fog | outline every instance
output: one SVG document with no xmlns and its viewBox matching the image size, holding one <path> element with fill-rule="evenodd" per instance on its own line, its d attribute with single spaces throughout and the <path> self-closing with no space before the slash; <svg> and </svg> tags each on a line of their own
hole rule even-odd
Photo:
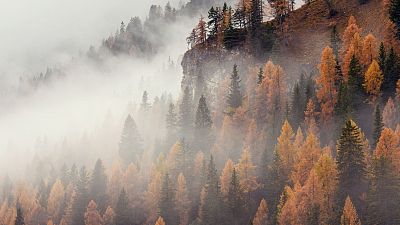
<svg viewBox="0 0 400 225">
<path fill-rule="evenodd" d="M 2 0 L 0 27 L 2 31 L 0 45 L 0 80 L 2 89 L 0 116 L 0 169 L 2 173 L 19 174 L 19 170 L 9 170 L 17 164 L 24 165 L 32 160 L 35 155 L 50 157 L 57 155 L 59 163 L 66 159 L 55 151 L 66 143 L 76 143 L 89 136 L 101 147 L 95 150 L 92 148 L 84 149 L 84 156 L 92 155 L 94 160 L 105 155 L 100 155 L 101 150 L 109 152 L 109 156 L 117 153 L 119 137 L 125 119 L 128 113 L 136 112 L 131 107 L 139 104 L 144 90 L 149 91 L 149 102 L 152 103 L 154 98 L 164 93 L 171 94 L 175 97 L 179 95 L 182 73 L 179 64 L 179 60 L 186 49 L 186 36 L 195 23 L 194 18 L 181 21 L 171 25 L 168 44 L 164 49 L 150 60 L 146 60 L 123 56 L 106 58 L 100 67 L 83 56 L 90 45 L 99 46 L 102 40 L 115 32 L 122 20 L 128 22 L 131 17 L 139 16 L 144 20 L 152 4 L 166 5 L 167 0 L 150 1 L 122 0 L 109 1 L 51 0 L 30 1 L 26 0 L 8 1 Z M 29 77 L 45 71 L 47 67 L 62 68 L 65 76 L 24 95 L 13 93 L 18 87 L 18 77 Z M 106 138 L 99 140 L 98 129 L 102 127 L 106 119 L 113 119 L 113 128 L 108 127 Z M 175 63 L 173 69 L 166 69 L 169 57 Z M 173 1 L 172 6 L 177 7 L 178 3 Z M 161 124 L 152 124 L 157 127 Z"/>
</svg>

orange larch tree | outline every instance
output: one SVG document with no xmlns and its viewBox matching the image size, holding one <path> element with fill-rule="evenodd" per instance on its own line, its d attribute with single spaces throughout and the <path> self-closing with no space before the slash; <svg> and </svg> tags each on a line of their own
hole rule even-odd
<svg viewBox="0 0 400 225">
<path fill-rule="evenodd" d="M 341 225 L 361 225 L 361 223 L 359 219 L 355 208 L 350 198 L 351 197 L 347 197 L 345 201 L 345 203 L 342 216 L 341 217 Z"/>
<path fill-rule="evenodd" d="M 253 221 L 253 225 L 268 225 L 269 223 L 268 217 L 269 212 L 266 200 L 264 199 L 262 199 L 255 215 Z"/>
<path fill-rule="evenodd" d="M 175 199 L 176 204 L 179 217 L 179 223 L 180 225 L 184 225 L 188 224 L 189 220 L 190 204 L 187 187 L 186 184 L 186 180 L 183 174 L 181 172 L 178 177 L 177 184 L 177 188 L 176 192 Z"/>
<path fill-rule="evenodd" d="M 372 97 L 372 101 L 375 102 L 380 94 L 381 88 L 383 81 L 383 76 L 382 72 L 379 67 L 379 65 L 376 60 L 373 60 L 365 74 L 364 81 L 364 87 L 367 93 L 369 93 Z"/>
<path fill-rule="evenodd" d="M 97 204 L 92 200 L 91 200 L 88 205 L 84 216 L 85 220 L 85 225 L 103 225 L 103 220 L 99 213 L 97 209 Z"/>
</svg>

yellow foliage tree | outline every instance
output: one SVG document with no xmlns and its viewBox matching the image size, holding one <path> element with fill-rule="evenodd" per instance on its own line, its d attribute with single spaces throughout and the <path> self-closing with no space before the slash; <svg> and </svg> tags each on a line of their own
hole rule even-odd
<svg viewBox="0 0 400 225">
<path fill-rule="evenodd" d="M 395 168 L 397 173 L 400 173 L 400 153 L 399 138 L 393 130 L 389 128 L 384 128 L 382 132 L 376 147 L 375 155 L 378 159 L 382 157 L 389 160 Z"/>
<path fill-rule="evenodd" d="M 278 138 L 278 142 L 276 148 L 277 153 L 279 156 L 282 163 L 282 168 L 279 168 L 282 170 L 286 176 L 288 176 L 292 170 L 295 160 L 295 150 L 293 145 L 293 141 L 294 135 L 292 128 L 287 120 L 286 120 L 283 125 L 282 127 L 280 136 Z"/>
<path fill-rule="evenodd" d="M 231 180 L 232 176 L 232 172 L 234 167 L 234 164 L 232 160 L 230 159 L 229 158 L 225 164 L 224 168 L 220 177 L 221 188 L 221 192 L 224 197 L 227 197 L 229 190 Z"/>
<path fill-rule="evenodd" d="M 155 225 L 166 225 L 163 218 L 161 217 L 159 217 L 156 222 Z"/>
<path fill-rule="evenodd" d="M 317 113 L 315 111 L 315 105 L 312 99 L 308 99 L 310 100 L 308 101 L 305 113 L 305 121 L 304 121 L 306 129 L 307 134 L 313 134 L 318 137 L 319 130 L 318 127 L 316 120 Z"/>
<path fill-rule="evenodd" d="M 179 217 L 180 225 L 187 225 L 189 220 L 190 203 L 188 195 L 188 191 L 186 185 L 186 180 L 183 174 L 181 172 L 178 177 L 177 184 L 177 189 L 175 199 Z"/>
<path fill-rule="evenodd" d="M 364 88 L 367 90 L 365 91 L 371 95 L 372 95 L 373 101 L 375 101 L 377 97 L 378 97 L 380 93 L 380 89 L 383 81 L 383 75 L 376 60 L 373 60 L 366 73 L 365 72 L 364 83 Z"/>
<path fill-rule="evenodd" d="M 342 45 L 343 51 L 344 52 L 346 52 L 350 46 L 355 33 L 361 33 L 361 29 L 358 26 L 354 17 L 355 16 L 350 16 L 348 22 L 348 24 L 343 34 L 342 40 L 343 42 L 343 47 Z"/>
<path fill-rule="evenodd" d="M 115 213 L 113 209 L 109 206 L 106 210 L 104 214 L 103 215 L 103 224 L 106 225 L 114 225 L 115 223 Z"/>
<path fill-rule="evenodd" d="M 248 148 L 244 148 L 241 157 L 237 166 L 237 169 L 239 173 L 240 183 L 240 185 L 244 193 L 249 193 L 257 189 L 258 185 L 255 174 L 255 170 L 256 166 L 252 163 L 251 156 L 250 152 Z"/>
<path fill-rule="evenodd" d="M 377 47 L 378 47 L 376 38 L 370 33 L 364 38 L 362 50 L 362 55 L 361 62 L 366 66 L 370 65 L 372 62 L 372 61 L 376 59 L 378 55 L 378 52 Z"/>
<path fill-rule="evenodd" d="M 64 187 L 60 179 L 57 179 L 52 188 L 50 192 L 47 204 L 47 210 L 51 218 L 55 221 L 59 221 L 61 216 L 62 212 L 63 201 L 65 196 L 65 192 Z"/>
<path fill-rule="evenodd" d="M 359 219 L 355 208 L 350 198 L 351 197 L 347 197 L 345 201 L 345 205 L 343 211 L 343 213 L 341 217 L 341 225 L 361 225 L 361 223 Z"/>
<path fill-rule="evenodd" d="M 318 86 L 317 93 L 317 97 L 321 105 L 321 117 L 323 122 L 326 123 L 331 122 L 334 110 L 334 106 L 336 105 L 337 101 L 337 89 L 336 84 L 339 78 L 337 77 L 336 70 L 336 61 L 334 53 L 332 48 L 326 47 L 322 53 L 321 59 L 321 63 L 319 67 L 319 71 L 320 73 L 316 80 Z"/>
<path fill-rule="evenodd" d="M 269 212 L 266 200 L 264 199 L 262 199 L 255 215 L 253 221 L 253 225 L 268 225 L 268 216 Z"/>
<path fill-rule="evenodd" d="M 103 225 L 103 220 L 99 213 L 97 209 L 97 204 L 92 200 L 91 200 L 88 205 L 86 212 L 84 216 L 85 220 L 85 225 Z"/>
<path fill-rule="evenodd" d="M 386 124 L 384 125 L 393 129 L 397 126 L 399 120 L 398 116 L 398 110 L 392 98 L 390 96 L 386 104 L 382 113 L 383 123 Z"/>
</svg>

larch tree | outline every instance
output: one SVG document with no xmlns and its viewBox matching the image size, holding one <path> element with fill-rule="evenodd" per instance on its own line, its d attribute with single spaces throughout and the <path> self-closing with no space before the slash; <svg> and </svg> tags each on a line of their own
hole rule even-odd
<svg viewBox="0 0 400 225">
<path fill-rule="evenodd" d="M 317 97 L 321 105 L 321 118 L 324 124 L 331 122 L 333 116 L 334 108 L 337 102 L 337 94 L 338 92 L 336 84 L 339 78 L 336 75 L 336 60 L 332 48 L 326 47 L 322 53 L 321 59 L 321 63 L 319 67 L 319 71 L 320 73 L 316 80 L 318 87 L 317 93 Z"/>
<path fill-rule="evenodd" d="M 200 47 L 206 44 L 207 36 L 207 30 L 206 23 L 203 16 L 201 16 L 195 30 L 196 36 L 196 42 L 195 44 Z"/>
<path fill-rule="evenodd" d="M 305 112 L 304 111 L 305 119 L 304 123 L 305 125 L 307 134 L 313 134 L 316 136 L 320 135 L 319 134 L 319 130 L 316 119 L 317 115 L 317 113 L 315 110 L 315 104 L 313 100 L 311 99 L 310 98 L 307 104 Z"/>
<path fill-rule="evenodd" d="M 238 72 L 236 63 L 233 67 L 233 71 L 230 78 L 231 80 L 229 87 L 229 92 L 227 98 L 227 103 L 230 108 L 235 109 L 241 106 L 242 106 L 243 96 L 241 89 L 240 83 L 241 81 Z"/>
<path fill-rule="evenodd" d="M 240 179 L 240 183 L 241 187 L 245 193 L 250 193 L 258 188 L 258 185 L 255 174 L 255 170 L 256 166 L 252 163 L 251 154 L 248 148 L 244 148 L 238 163 L 237 168 Z"/>
<path fill-rule="evenodd" d="M 343 52 L 346 52 L 350 46 L 355 33 L 361 33 L 361 29 L 358 26 L 355 18 L 353 17 L 355 16 L 350 16 L 348 22 L 348 24 L 343 34 L 342 41 L 343 41 L 343 45 L 342 46 Z"/>
<path fill-rule="evenodd" d="M 125 121 L 124 126 L 119 144 L 119 154 L 121 159 L 124 163 L 125 165 L 129 165 L 130 163 L 134 163 L 138 164 L 139 162 L 139 158 L 143 152 L 142 141 L 135 122 L 131 116 L 132 115 L 128 115 Z"/>
<path fill-rule="evenodd" d="M 377 59 L 378 55 L 377 41 L 375 37 L 370 32 L 364 39 L 363 43 L 362 52 L 362 63 L 367 66 L 371 64 L 373 60 Z"/>
<path fill-rule="evenodd" d="M 177 184 L 177 188 L 175 198 L 175 204 L 177 208 L 179 219 L 179 225 L 184 225 L 188 224 L 189 221 L 190 203 L 187 186 L 186 184 L 186 180 L 183 174 L 181 172 L 178 177 Z"/>
<path fill-rule="evenodd" d="M 268 225 L 269 223 L 269 212 L 266 200 L 264 199 L 262 199 L 252 222 L 253 222 L 253 225 Z"/>
<path fill-rule="evenodd" d="M 57 179 L 52 188 L 51 189 L 48 200 L 47 205 L 47 211 L 54 222 L 58 223 L 61 219 L 62 214 L 63 204 L 65 204 L 65 192 L 63 184 L 62 184 L 60 179 Z"/>
<path fill-rule="evenodd" d="M 298 183 L 302 185 L 304 185 L 311 171 L 315 164 L 319 159 L 321 154 L 321 150 L 320 145 L 318 140 L 313 134 L 309 134 L 306 139 L 305 142 L 299 150 L 296 162 L 295 161 L 294 166 L 291 175 L 291 179 L 293 183 Z"/>
<path fill-rule="evenodd" d="M 108 206 L 104 214 L 103 215 L 102 220 L 103 218 L 103 224 L 106 225 L 115 225 L 115 213 L 113 209 L 109 206 Z"/>
<path fill-rule="evenodd" d="M 343 202 L 346 196 L 350 196 L 355 202 L 358 208 L 361 204 L 361 200 L 360 198 L 361 194 L 365 192 L 366 178 L 366 171 L 365 154 L 363 150 L 363 145 L 362 134 L 359 128 L 354 121 L 348 120 L 345 124 L 342 130 L 337 146 L 337 159 L 336 157 L 338 172 L 338 177 L 339 185 L 338 196 L 339 202 Z"/>
<path fill-rule="evenodd" d="M 85 225 L 103 225 L 103 220 L 99 213 L 97 209 L 97 205 L 92 199 L 89 203 L 89 204 L 87 207 L 85 215 Z"/>
<path fill-rule="evenodd" d="M 166 225 L 166 224 L 163 218 L 160 216 L 157 220 L 155 224 L 156 225 Z"/>
<path fill-rule="evenodd" d="M 276 152 L 279 156 L 282 165 L 278 169 L 282 172 L 283 176 L 287 179 L 289 175 L 293 168 L 295 160 L 295 155 L 293 143 L 294 135 L 293 130 L 288 121 L 285 121 L 282 127 L 280 136 L 278 138 L 278 142 L 276 146 Z"/>
<path fill-rule="evenodd" d="M 89 191 L 91 199 L 95 201 L 97 203 L 99 211 L 102 213 L 105 212 L 107 205 L 106 206 L 108 199 L 107 190 L 107 186 L 108 178 L 105 171 L 105 168 L 101 159 L 97 159 L 95 166 L 91 175 L 89 186 Z"/>
<path fill-rule="evenodd" d="M 366 92 L 372 96 L 372 101 L 376 101 L 380 94 L 383 80 L 383 75 L 381 71 L 377 62 L 378 61 L 373 60 L 365 74 L 364 83 L 364 87 L 366 91 Z"/>
<path fill-rule="evenodd" d="M 398 108 L 396 106 L 392 98 L 389 98 L 386 104 L 382 113 L 382 115 L 383 123 L 384 123 L 386 127 L 391 127 L 389 128 L 395 129 L 396 125 L 398 124 L 399 118 Z"/>
<path fill-rule="evenodd" d="M 361 225 L 361 223 L 358 217 L 357 212 L 349 196 L 347 196 L 344 207 L 343 212 L 341 218 L 341 225 Z"/>
<path fill-rule="evenodd" d="M 234 166 L 233 161 L 230 159 L 228 159 L 222 171 L 222 173 L 220 177 L 221 191 L 222 195 L 226 198 L 228 194 L 230 182 L 232 177 L 232 173 Z"/>
</svg>

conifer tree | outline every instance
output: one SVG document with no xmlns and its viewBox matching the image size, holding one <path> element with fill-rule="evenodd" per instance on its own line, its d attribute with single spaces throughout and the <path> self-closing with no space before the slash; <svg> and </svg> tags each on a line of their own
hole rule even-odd
<svg viewBox="0 0 400 225">
<path fill-rule="evenodd" d="M 223 169 L 222 173 L 220 177 L 221 188 L 221 192 L 223 196 L 223 197 L 227 197 L 231 181 L 232 177 L 232 172 L 234 167 L 233 163 L 231 159 L 228 159 Z"/>
<path fill-rule="evenodd" d="M 167 224 L 175 224 L 175 219 L 177 215 L 175 213 L 175 194 L 172 188 L 173 188 L 168 174 L 167 172 L 164 176 L 162 185 L 160 193 L 160 197 L 158 209 L 160 211 L 158 212 L 159 216 L 163 217 Z"/>
<path fill-rule="evenodd" d="M 400 78 L 399 71 L 399 66 L 398 57 L 394 50 L 393 46 L 389 51 L 385 62 L 384 75 L 382 85 L 382 89 L 384 92 L 384 100 L 386 100 L 389 96 L 393 96 L 393 94 L 395 91 L 396 83 L 399 78 Z"/>
<path fill-rule="evenodd" d="M 17 208 L 16 212 L 17 211 L 14 225 L 25 225 L 24 217 L 23 215 L 22 208 L 18 205 L 20 204 L 17 204 Z"/>
<path fill-rule="evenodd" d="M 376 148 L 373 159 L 372 168 L 372 184 L 368 196 L 368 204 L 367 208 L 368 224 L 396 224 L 400 223 L 400 209 L 397 207 L 400 203 L 400 182 L 398 172 L 398 161 L 400 158 L 398 153 L 399 151 L 399 137 L 390 128 L 385 128 L 383 131 Z"/>
<path fill-rule="evenodd" d="M 383 125 L 383 120 L 381 112 L 379 105 L 378 103 L 375 108 L 374 115 L 374 119 L 373 142 L 373 146 L 371 147 L 375 148 L 378 142 L 381 135 L 382 129 L 383 131 L 384 123 Z"/>
<path fill-rule="evenodd" d="M 129 202 L 128 197 L 124 188 L 123 188 L 120 193 L 116 207 L 115 216 L 115 224 L 118 225 L 122 225 L 131 224 L 132 219 L 131 218 L 131 213 L 132 215 L 130 204 L 129 206 Z"/>
<path fill-rule="evenodd" d="M 107 195 L 107 183 L 108 179 L 105 170 L 105 168 L 101 159 L 97 159 L 95 166 L 91 175 L 89 187 L 89 192 L 92 200 L 93 200 L 97 203 L 96 205 L 101 213 L 106 211 L 108 196 Z"/>
<path fill-rule="evenodd" d="M 365 92 L 363 87 L 364 77 L 362 73 L 362 69 L 358 59 L 357 59 L 355 55 L 353 55 L 350 62 L 349 66 L 348 77 L 348 91 L 350 99 L 349 106 L 352 112 L 357 112 L 362 106 L 363 102 L 365 99 Z"/>
<path fill-rule="evenodd" d="M 207 170 L 206 183 L 204 189 L 204 196 L 203 201 L 200 208 L 200 224 L 205 225 L 222 224 L 222 217 L 220 216 L 221 206 L 222 206 L 221 201 L 220 190 L 217 173 L 215 166 L 213 157 L 211 155 Z"/>
<path fill-rule="evenodd" d="M 166 121 L 165 119 L 166 124 L 167 134 L 167 143 L 169 144 L 173 143 L 176 139 L 177 137 L 177 133 L 178 129 L 177 128 L 178 124 L 178 120 L 176 112 L 175 105 L 172 103 L 169 104 L 168 112 L 166 116 Z"/>
<path fill-rule="evenodd" d="M 175 199 L 175 205 L 176 205 L 179 217 L 179 225 L 184 225 L 188 224 L 189 220 L 190 204 L 187 187 L 186 183 L 186 179 L 182 173 L 180 173 L 178 177 L 177 184 L 177 189 Z"/>
<path fill-rule="evenodd" d="M 233 71 L 231 75 L 231 82 L 229 88 L 229 92 L 227 98 L 227 104 L 233 109 L 235 109 L 241 106 L 242 105 L 243 97 L 243 96 L 241 92 L 240 81 L 241 81 L 239 76 L 238 73 L 237 66 L 236 63 L 233 67 Z"/>
<path fill-rule="evenodd" d="M 60 221 L 62 214 L 63 205 L 65 204 L 65 192 L 64 187 L 60 179 L 57 179 L 52 188 L 51 189 L 48 200 L 47 205 L 47 211 L 53 220 L 53 221 L 57 223 Z"/>
<path fill-rule="evenodd" d="M 305 109 L 303 103 L 302 105 L 304 96 L 302 95 L 301 90 L 298 83 L 296 83 L 293 91 L 291 107 L 292 121 L 292 123 L 294 127 L 298 127 L 300 124 L 304 119 L 304 111 Z"/>
<path fill-rule="evenodd" d="M 208 137 L 210 133 L 210 131 L 212 124 L 211 116 L 206 102 L 206 98 L 202 95 L 199 100 L 199 101 L 196 113 L 195 124 L 195 137 L 197 141 L 200 148 L 201 149 L 205 148 L 209 143 Z"/>
<path fill-rule="evenodd" d="M 260 85 L 261 85 L 261 84 L 263 81 L 264 77 L 264 73 L 262 68 L 261 66 L 257 75 L 257 84 Z"/>
<path fill-rule="evenodd" d="M 365 75 L 364 87 L 365 87 L 367 93 L 371 94 L 375 99 L 379 96 L 381 89 L 382 83 L 384 79 L 382 72 L 380 70 L 378 63 L 374 60 L 369 67 Z"/>
<path fill-rule="evenodd" d="M 385 74 L 385 70 L 386 66 L 385 67 L 386 57 L 386 52 L 385 47 L 383 42 L 381 42 L 379 47 L 378 60 L 379 65 L 381 70 L 383 73 L 384 74 Z"/>
<path fill-rule="evenodd" d="M 339 34 L 337 30 L 337 26 L 335 24 L 332 28 L 330 40 L 331 44 L 331 48 L 332 48 L 336 58 L 337 60 L 339 56 L 340 42 L 340 40 L 341 42 Z"/>
<path fill-rule="evenodd" d="M 115 213 L 113 209 L 109 206 L 108 206 L 104 214 L 103 215 L 103 221 L 104 225 L 115 225 Z"/>
<path fill-rule="evenodd" d="M 345 203 L 342 216 L 341 217 L 341 225 L 361 225 L 361 223 L 359 219 L 355 208 L 349 196 L 348 196 L 345 201 Z"/>
<path fill-rule="evenodd" d="M 161 217 L 159 217 L 156 222 L 155 225 L 166 225 L 166 223 L 165 223 L 163 218 Z"/>
<path fill-rule="evenodd" d="M 398 0 L 390 0 L 389 3 L 389 17 L 392 22 L 396 25 L 397 29 L 397 38 L 400 39 L 400 1 Z"/>
<path fill-rule="evenodd" d="M 254 225 L 267 225 L 269 224 L 268 221 L 269 212 L 266 200 L 264 199 L 262 199 L 255 215 L 253 221 L 252 221 Z"/>
<path fill-rule="evenodd" d="M 80 170 L 79 175 L 79 179 L 77 182 L 75 189 L 76 196 L 75 197 L 72 206 L 72 220 L 73 224 L 80 225 L 84 225 L 85 223 L 84 218 L 84 214 L 86 210 L 86 208 L 89 202 L 89 195 L 88 191 L 89 179 L 89 175 L 84 166 Z"/>
<path fill-rule="evenodd" d="M 227 196 L 228 203 L 228 207 L 230 211 L 230 216 L 233 220 L 233 223 L 237 223 L 238 219 L 239 221 L 243 212 L 244 207 L 243 209 L 244 204 L 243 199 L 243 192 L 241 186 L 239 182 L 239 177 L 237 173 L 235 168 L 233 168 L 232 175 L 228 191 L 228 198 Z"/>
<path fill-rule="evenodd" d="M 179 121 L 180 133 L 180 137 L 184 138 L 188 138 L 193 126 L 192 105 L 193 97 L 189 87 L 185 87 L 183 94 L 182 99 L 179 106 Z"/>
<path fill-rule="evenodd" d="M 97 210 L 97 205 L 92 199 L 89 203 L 89 204 L 87 207 L 85 215 L 85 225 L 103 225 L 103 220 L 98 211 Z"/>
<path fill-rule="evenodd" d="M 338 195 L 339 199 L 339 204 L 343 204 L 343 202 L 346 196 L 350 196 L 355 202 L 357 207 L 360 206 L 360 200 L 359 198 L 365 189 L 365 181 L 366 171 L 365 158 L 363 150 L 363 143 L 361 131 L 354 121 L 348 120 L 345 124 L 342 130 L 340 137 L 338 141 L 337 150 L 337 162 L 338 172 L 339 190 Z"/>
<path fill-rule="evenodd" d="M 119 154 L 122 160 L 125 164 L 125 165 L 129 165 L 130 163 L 134 163 L 138 165 L 138 161 L 140 156 L 142 153 L 143 149 L 142 144 L 142 140 L 136 126 L 136 124 L 131 115 L 128 115 L 125 121 L 124 126 L 119 144 Z"/>
<path fill-rule="evenodd" d="M 141 112 L 147 112 L 149 109 L 150 105 L 148 101 L 149 101 L 148 98 L 148 92 L 146 91 L 144 91 L 142 97 L 142 101 L 140 107 L 142 108 L 139 108 L 143 111 Z"/>
</svg>

